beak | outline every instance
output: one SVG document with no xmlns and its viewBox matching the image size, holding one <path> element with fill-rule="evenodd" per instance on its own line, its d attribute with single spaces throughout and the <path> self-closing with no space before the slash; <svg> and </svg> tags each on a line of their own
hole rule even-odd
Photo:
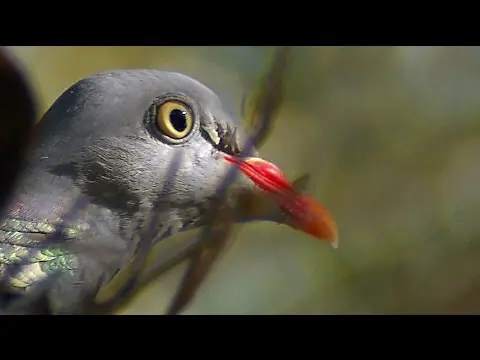
<svg viewBox="0 0 480 360">
<path fill-rule="evenodd" d="M 313 199 L 297 191 L 291 183 L 286 178 L 282 172 L 278 167 L 271 163 L 259 158 L 247 158 L 243 159 L 224 154 L 226 160 L 236 166 L 260 188 L 269 194 L 273 196 L 278 206 L 288 217 L 288 224 L 292 227 L 297 229 L 318 239 L 330 242 L 334 248 L 338 248 L 338 232 L 336 224 L 329 212 Z"/>
</svg>

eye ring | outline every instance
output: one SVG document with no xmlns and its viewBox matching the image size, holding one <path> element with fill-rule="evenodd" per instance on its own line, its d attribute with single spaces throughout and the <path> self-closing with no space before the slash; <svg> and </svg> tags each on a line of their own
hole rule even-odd
<svg viewBox="0 0 480 360">
<path fill-rule="evenodd" d="M 159 131 L 165 136 L 174 140 L 180 140 L 189 135 L 193 128 L 193 115 L 189 106 L 182 102 L 177 100 L 169 100 L 159 105 L 157 108 L 155 121 Z"/>
</svg>

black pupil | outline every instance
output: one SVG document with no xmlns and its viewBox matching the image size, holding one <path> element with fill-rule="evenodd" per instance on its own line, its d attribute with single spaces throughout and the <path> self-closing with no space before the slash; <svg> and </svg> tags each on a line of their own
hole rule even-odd
<svg viewBox="0 0 480 360">
<path fill-rule="evenodd" d="M 175 109 L 170 112 L 170 119 L 171 123 L 175 130 L 179 132 L 183 132 L 187 127 L 187 121 L 186 112 L 178 109 Z"/>
</svg>

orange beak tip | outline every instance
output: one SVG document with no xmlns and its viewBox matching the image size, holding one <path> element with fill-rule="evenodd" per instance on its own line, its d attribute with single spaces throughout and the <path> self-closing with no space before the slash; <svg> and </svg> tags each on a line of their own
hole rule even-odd
<svg viewBox="0 0 480 360">
<path fill-rule="evenodd" d="M 326 239 L 329 241 L 330 241 L 331 246 L 335 249 L 338 249 L 339 245 L 339 237 L 337 228 L 336 224 L 333 220 L 329 214 L 328 215 L 330 219 L 329 233 L 332 235 Z"/>
<path fill-rule="evenodd" d="M 330 213 L 314 200 L 306 196 L 302 195 L 297 200 L 297 204 L 300 205 L 297 209 L 303 209 L 298 213 L 303 213 L 305 216 L 300 217 L 298 224 L 300 229 L 318 239 L 329 242 L 334 249 L 339 248 L 339 239 L 337 226 Z M 292 212 L 294 215 L 296 212 Z"/>
<path fill-rule="evenodd" d="M 339 245 L 339 241 L 338 237 L 335 237 L 333 241 L 332 240 L 331 245 L 334 249 L 338 249 Z"/>
</svg>

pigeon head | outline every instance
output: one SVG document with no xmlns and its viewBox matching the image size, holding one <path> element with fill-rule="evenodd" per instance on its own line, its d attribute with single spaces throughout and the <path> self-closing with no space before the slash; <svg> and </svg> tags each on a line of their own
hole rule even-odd
<svg viewBox="0 0 480 360">
<path fill-rule="evenodd" d="M 205 224 L 205 216 L 214 202 L 219 200 L 226 206 L 235 209 L 239 221 L 269 220 L 285 224 L 320 239 L 336 244 L 337 232 L 333 219 L 323 207 L 297 189 L 275 165 L 261 158 L 255 150 L 247 156 L 241 155 L 246 143 L 246 135 L 225 109 L 219 97 L 211 90 L 196 80 L 178 73 L 150 70 L 125 70 L 98 74 L 79 81 L 64 92 L 46 113 L 38 127 L 31 167 L 51 173 L 50 186 L 66 186 L 62 178 L 69 178 L 72 186 L 90 197 L 98 206 L 109 210 L 124 219 L 149 215 L 158 200 L 167 212 L 166 218 L 172 233 L 197 227 Z M 235 174 L 226 192 L 219 196 L 219 187 L 229 172 Z"/>
</svg>

